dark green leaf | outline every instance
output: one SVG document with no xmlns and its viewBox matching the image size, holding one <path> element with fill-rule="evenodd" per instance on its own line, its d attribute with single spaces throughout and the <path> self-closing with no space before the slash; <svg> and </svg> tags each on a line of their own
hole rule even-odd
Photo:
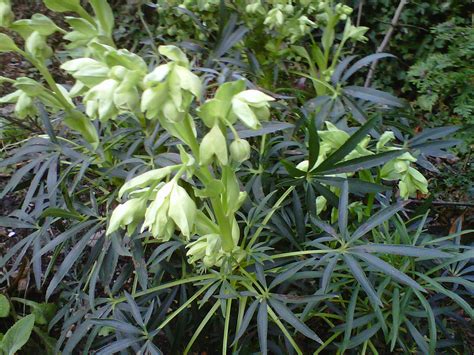
<svg viewBox="0 0 474 355">
<path fill-rule="evenodd" d="M 398 212 L 402 210 L 407 203 L 408 202 L 399 202 L 399 203 L 389 206 L 379 211 L 371 217 L 364 223 L 355 230 L 352 234 L 349 240 L 349 243 L 352 243 L 360 238 L 376 227 L 390 219 L 394 215 Z"/>
<path fill-rule="evenodd" d="M 357 158 L 349 160 L 339 163 L 321 173 L 325 175 L 334 174 L 349 173 L 353 173 L 370 168 L 381 165 L 397 157 L 406 152 L 407 151 L 401 150 L 394 150 L 381 153 Z"/>
<path fill-rule="evenodd" d="M 344 88 L 344 92 L 349 95 L 353 96 L 353 97 L 368 101 L 378 104 L 391 106 L 398 107 L 405 107 L 403 101 L 392 95 L 386 92 L 385 92 L 371 88 L 369 88 L 358 86 L 348 86 Z"/>
<path fill-rule="evenodd" d="M 373 255 L 365 253 L 354 253 L 357 257 L 365 261 L 372 266 L 377 270 L 386 274 L 396 280 L 422 292 L 426 292 L 426 290 L 422 287 L 414 280 L 391 265 L 377 257 Z"/>
<path fill-rule="evenodd" d="M 321 339 L 305 324 L 295 316 L 291 310 L 287 308 L 284 304 L 274 299 L 270 299 L 269 302 L 272 307 L 280 317 L 290 324 L 298 331 L 307 337 L 316 341 L 321 344 L 323 343 Z"/>
<path fill-rule="evenodd" d="M 371 302 L 375 307 L 382 306 L 382 303 L 374 289 L 372 285 L 367 278 L 364 272 L 357 261 L 351 256 L 347 254 L 344 254 L 343 257 L 351 272 L 355 278 L 366 292 Z"/>
<path fill-rule="evenodd" d="M 247 309 L 247 311 L 246 311 L 239 329 L 232 344 L 232 346 L 240 339 L 248 327 L 258 305 L 259 305 L 258 300 L 255 300 Z"/>
<path fill-rule="evenodd" d="M 317 167 L 314 171 L 320 173 L 332 168 L 336 164 L 342 161 L 348 154 L 352 152 L 361 141 L 365 138 L 368 133 L 377 123 L 381 119 L 376 116 L 369 120 L 362 126 L 338 149 L 333 153 Z"/>
<path fill-rule="evenodd" d="M 374 252 L 379 253 L 399 255 L 424 258 L 428 259 L 431 258 L 447 258 L 452 257 L 452 254 L 437 250 L 436 249 L 401 245 L 379 244 L 368 244 L 366 245 L 353 247 L 352 250 L 358 251 L 362 251 L 370 253 Z"/>
<path fill-rule="evenodd" d="M 320 146 L 320 144 L 318 132 L 316 126 L 316 121 L 312 119 L 310 119 L 308 123 L 308 131 L 309 135 L 308 142 L 309 157 L 308 160 L 309 160 L 308 171 L 311 171 L 315 164 L 319 156 Z"/>
</svg>

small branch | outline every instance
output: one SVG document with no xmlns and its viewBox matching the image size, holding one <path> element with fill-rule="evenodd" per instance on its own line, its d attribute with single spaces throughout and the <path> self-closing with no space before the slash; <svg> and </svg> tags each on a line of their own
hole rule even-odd
<svg viewBox="0 0 474 355">
<path fill-rule="evenodd" d="M 447 201 L 438 200 L 430 202 L 431 205 L 435 205 L 444 206 L 442 205 L 449 206 L 470 207 L 474 207 L 474 203 L 464 202 L 455 202 Z M 411 203 L 420 204 L 424 203 L 426 201 L 422 200 L 411 200 Z"/>
<path fill-rule="evenodd" d="M 159 51 L 156 45 L 154 36 L 153 35 L 144 17 L 141 7 L 139 7 L 138 10 L 138 15 L 141 22 L 150 40 L 150 44 L 155 55 L 156 56 L 158 61 L 159 61 L 160 56 Z"/>
<path fill-rule="evenodd" d="M 401 0 L 398 6 L 392 19 L 390 27 L 387 32 L 382 42 L 378 48 L 377 47 L 376 53 L 380 53 L 384 51 L 388 44 L 394 32 L 404 7 L 407 4 L 408 0 Z M 374 61 L 371 66 L 368 73 L 365 83 L 364 87 L 369 87 L 371 83 L 377 63 L 377 61 Z"/>
<path fill-rule="evenodd" d="M 360 0 L 359 3 L 357 16 L 356 25 L 357 27 L 360 26 L 362 14 L 362 12 L 365 0 Z"/>
<path fill-rule="evenodd" d="M 365 0 L 359 0 L 357 16 L 356 21 L 356 26 L 360 26 L 364 3 L 365 3 Z M 356 48 L 357 44 L 357 42 L 354 42 L 352 43 L 351 54 L 353 54 Z"/>
</svg>

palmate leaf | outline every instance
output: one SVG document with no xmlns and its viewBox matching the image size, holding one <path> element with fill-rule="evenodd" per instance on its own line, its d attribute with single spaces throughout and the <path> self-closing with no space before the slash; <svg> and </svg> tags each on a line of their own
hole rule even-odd
<svg viewBox="0 0 474 355">
<path fill-rule="evenodd" d="M 113 319 L 92 319 L 92 323 L 104 327 L 110 327 L 116 329 L 116 330 L 125 334 L 132 335 L 142 335 L 143 331 L 142 330 L 127 322 L 119 320 Z"/>
<path fill-rule="evenodd" d="M 337 263 L 341 255 L 337 254 L 335 254 L 328 263 L 324 271 L 320 282 L 320 286 L 321 290 L 326 291 L 330 282 L 332 274 Z"/>
<path fill-rule="evenodd" d="M 421 295 L 418 291 L 414 290 L 415 295 L 416 295 L 422 304 L 426 312 L 428 323 L 430 335 L 429 348 L 429 353 L 431 354 L 435 354 L 437 339 L 437 330 L 435 316 L 432 308 L 429 303 L 422 294 Z"/>
<path fill-rule="evenodd" d="M 312 188 L 327 200 L 329 204 L 336 208 L 337 208 L 339 201 L 337 195 L 328 188 L 315 180 L 311 182 Z"/>
<path fill-rule="evenodd" d="M 347 180 L 343 182 L 339 199 L 338 212 L 338 224 L 340 233 L 346 238 L 348 234 L 347 227 L 348 219 L 349 187 Z"/>
<path fill-rule="evenodd" d="M 278 274 L 275 278 L 270 284 L 269 289 L 271 289 L 284 282 L 293 276 L 300 270 L 308 265 L 314 263 L 315 259 L 313 258 L 309 258 L 308 260 L 295 262 L 292 266 L 285 271 L 281 273 Z"/>
<path fill-rule="evenodd" d="M 404 322 L 407 326 L 409 332 L 415 341 L 422 353 L 427 354 L 429 354 L 429 348 L 427 343 L 425 339 L 422 334 L 418 331 L 411 321 L 405 318 Z"/>
<path fill-rule="evenodd" d="M 296 178 L 304 176 L 307 173 L 303 171 L 298 169 L 291 163 L 286 160 L 282 159 L 280 162 L 291 177 Z"/>
<path fill-rule="evenodd" d="M 100 349 L 97 353 L 97 355 L 104 355 L 115 354 L 127 349 L 132 345 L 137 343 L 142 339 L 138 338 L 125 338 L 123 339 L 119 339 L 104 347 Z"/>
<path fill-rule="evenodd" d="M 351 339 L 348 343 L 346 348 L 348 349 L 352 349 L 358 346 L 371 338 L 379 331 L 381 327 L 381 323 L 377 323 L 374 325 L 372 325 L 368 328 L 361 332 L 357 335 L 351 338 Z"/>
<path fill-rule="evenodd" d="M 348 80 L 352 75 L 365 66 L 369 65 L 373 62 L 383 58 L 395 58 L 397 57 L 393 55 L 388 53 L 376 53 L 367 56 L 361 59 L 356 62 L 346 71 L 345 72 L 342 78 L 343 82 Z"/>
<path fill-rule="evenodd" d="M 443 287 L 440 283 L 433 279 L 419 272 L 415 272 L 415 274 L 426 282 L 430 287 L 432 289 L 446 296 L 458 304 L 466 312 L 468 316 L 472 318 L 474 317 L 474 313 L 473 309 L 469 303 L 467 302 L 460 296 L 456 293 Z"/>
<path fill-rule="evenodd" d="M 66 256 L 53 277 L 47 288 L 46 293 L 46 299 L 50 299 L 49 298 L 65 276 L 70 271 L 74 264 L 78 261 L 81 256 L 83 251 L 94 234 L 99 228 L 104 227 L 103 224 L 99 223 L 88 231 Z"/>
<path fill-rule="evenodd" d="M 309 135 L 308 142 L 309 157 L 308 160 L 309 160 L 308 171 L 310 171 L 314 166 L 318 158 L 320 149 L 320 142 L 315 120 L 309 120 L 308 125 L 308 131 Z"/>
<path fill-rule="evenodd" d="M 247 329 L 254 314 L 256 309 L 259 304 L 258 300 L 255 300 L 247 309 L 244 316 L 241 324 L 237 332 L 234 340 L 232 344 L 230 345 L 232 346 L 237 343 L 237 342 L 242 336 Z"/>
<path fill-rule="evenodd" d="M 341 78 L 342 73 L 346 70 L 348 66 L 357 56 L 353 55 L 351 56 L 345 57 L 336 67 L 331 77 L 331 81 L 334 86 L 337 86 Z"/>
<path fill-rule="evenodd" d="M 341 188 L 343 182 L 347 180 L 349 187 L 349 192 L 355 194 L 364 196 L 370 193 L 380 193 L 391 189 L 391 187 L 365 181 L 361 180 L 357 178 L 346 178 L 327 176 L 316 176 L 315 180 L 322 183 L 340 188 Z"/>
<path fill-rule="evenodd" d="M 416 135 L 408 141 L 409 145 L 412 146 L 424 143 L 429 140 L 433 140 L 437 139 L 444 138 L 458 131 L 462 127 L 458 126 L 447 126 L 449 127 L 426 128 L 420 133 Z"/>
<path fill-rule="evenodd" d="M 351 337 L 351 333 L 353 328 L 354 316 L 354 314 L 358 298 L 359 290 L 360 289 L 359 285 L 357 285 L 351 296 L 348 307 L 346 317 L 346 321 L 344 329 L 344 336 L 342 346 L 344 350 L 347 346 Z"/>
<path fill-rule="evenodd" d="M 310 218 L 311 222 L 319 228 L 330 235 L 336 239 L 340 239 L 340 235 L 339 234 L 334 227 L 333 227 L 326 222 L 320 219 L 319 217 L 311 215 Z"/>
<path fill-rule="evenodd" d="M 334 298 L 339 296 L 338 295 L 333 293 L 331 294 L 318 294 L 307 296 L 298 296 L 288 295 L 272 294 L 273 298 L 285 303 L 300 304 L 305 304 L 319 302 L 323 300 Z"/>
</svg>

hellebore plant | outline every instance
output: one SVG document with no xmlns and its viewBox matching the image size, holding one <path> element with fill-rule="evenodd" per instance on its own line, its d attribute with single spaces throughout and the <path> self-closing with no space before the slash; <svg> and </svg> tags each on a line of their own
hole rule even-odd
<svg viewBox="0 0 474 355">
<path fill-rule="evenodd" d="M 140 219 L 144 217 L 142 231 L 149 230 L 154 237 L 167 242 L 174 234 L 175 229 L 180 230 L 184 242 L 189 242 L 192 236 L 197 235 L 197 241 L 188 244 L 188 254 L 191 264 L 201 260 L 208 267 L 221 265 L 224 256 L 240 259 L 245 255 L 239 245 L 240 231 L 235 216 L 246 196 L 246 192 L 241 192 L 235 172 L 239 165 L 250 157 L 250 144 L 245 140 L 240 138 L 233 125 L 239 121 L 249 128 L 258 129 L 261 120 L 267 120 L 269 116 L 269 103 L 273 98 L 257 90 L 245 90 L 244 81 L 230 82 L 219 87 L 213 98 L 207 100 L 198 110 L 198 115 L 204 125 L 209 129 L 200 140 L 196 135 L 195 122 L 188 111 L 193 99 L 200 97 L 201 87 L 199 79 L 188 69 L 189 64 L 185 56 L 177 47 L 163 46 L 159 48 L 160 53 L 170 59 L 169 63 L 160 65 L 142 80 L 146 88 L 141 100 L 141 109 L 146 112 L 147 119 L 158 122 L 183 143 L 179 148 L 183 164 L 153 170 L 133 178 L 120 190 L 120 195 L 127 194 L 134 197 L 116 208 L 112 215 L 107 234 L 111 233 L 122 227 L 128 226 L 129 230 L 133 230 Z M 209 200 L 214 213 L 208 217 L 196 207 L 195 198 L 206 201 Z M 180 184 L 184 175 L 195 182 L 193 199 Z M 232 132 L 234 139 L 227 148 L 227 128 Z"/>
<path fill-rule="evenodd" d="M 19 118 L 40 117 L 47 133 L 32 150 L 34 154 L 46 147 L 53 152 L 45 159 L 55 163 L 40 186 L 47 164 L 31 171 L 37 173 L 25 198 L 20 225 L 36 230 L 17 247 L 24 256 L 31 243 L 36 286 L 49 281 L 46 298 L 52 295 L 78 260 L 87 260 L 87 270 L 71 282 L 75 288 L 68 290 L 85 320 L 71 337 L 62 336 L 57 349 L 67 337 L 66 349 L 72 351 L 86 332 L 92 334 L 85 347 L 91 346 L 96 336 L 131 334 L 135 339 L 118 339 L 121 350 L 142 341 L 153 350 L 155 337 L 194 303 L 205 312 L 183 352 L 188 353 L 202 330 L 221 309 L 224 328 L 221 353 L 243 351 L 240 340 L 258 335 L 260 348 L 265 355 L 269 348 L 268 335 L 283 334 L 287 347 L 303 353 L 286 325 L 321 344 L 320 351 L 343 333 L 342 349 L 354 347 L 367 330 L 354 331 L 365 326 L 380 332 L 385 343 L 399 341 L 399 323 L 412 324 L 408 317 L 390 325 L 394 332 L 389 334 L 384 313 L 391 307 L 391 301 L 413 289 L 426 310 L 430 307 L 420 292 L 441 290 L 471 314 L 472 308 L 417 274 L 414 264 L 421 258 L 431 269 L 437 260 L 454 256 L 457 262 L 464 263 L 460 246 L 435 247 L 433 239 L 420 237 L 423 222 L 413 241 L 408 234 L 385 245 L 385 231 L 405 205 L 405 200 L 390 206 L 382 181 L 398 181 L 402 200 L 427 191 L 427 181 L 413 165 L 419 156 L 394 143 L 395 133 L 388 131 L 375 135 L 378 117 L 357 116 L 357 105 L 351 112 L 361 126 L 355 129 L 326 118 L 304 117 L 295 133 L 276 137 L 268 129 L 274 97 L 254 88 L 249 89 L 245 80 L 212 83 L 199 77 L 188 57 L 175 45 L 158 46 L 153 67 L 137 54 L 116 47 L 112 38 L 114 15 L 106 0 L 89 0 L 91 14 L 76 0 L 44 0 L 50 10 L 75 14 L 65 17 L 71 31 L 65 31 L 44 15 L 15 21 L 9 0 L 0 0 L 0 25 L 17 32 L 26 42 L 20 49 L 9 36 L 0 33 L 0 52 L 13 51 L 27 58 L 45 80 L 0 78 L 12 84 L 15 91 L 0 99 L 0 103 L 12 103 Z M 322 30 L 321 47 L 314 43 L 310 56 L 304 47 L 293 46 L 292 52 L 308 61 L 309 73 L 319 100 L 329 93 L 334 103 L 346 94 L 364 100 L 353 87 L 341 88 L 337 79 L 347 80 L 356 70 L 346 68 L 352 58 L 340 61 L 345 43 L 365 40 L 366 28 L 353 26 L 348 17 L 352 10 L 346 6 L 326 1 L 246 1 L 241 8 L 247 23 L 258 22 L 267 34 L 282 33 L 260 48 L 283 56 L 280 51 L 318 27 Z M 56 83 L 49 69 L 53 52 L 47 40 L 54 33 L 63 33 L 70 58 L 60 66 L 76 80 L 72 88 Z M 345 328 L 324 341 L 304 322 L 312 317 Z M 4 190 L 12 191 L 40 158 L 27 162 Z M 62 122 L 81 136 L 73 140 L 55 135 Z M 55 261 L 67 240 L 73 248 L 55 273 Z M 206 11 L 218 7 L 222 1 L 187 2 Z M 122 274 L 117 277 L 119 255 L 133 259 Z M 42 256 L 55 252 L 46 272 L 42 273 Z M 248 187 L 248 180 L 260 178 L 264 173 L 270 182 Z M 114 147 L 110 140 L 130 139 L 128 134 L 138 141 Z M 371 313 L 368 322 L 353 319 L 355 311 Z M 56 221 L 64 232 L 58 237 L 49 234 Z M 78 174 L 70 185 L 61 185 L 63 176 Z M 35 209 L 33 219 L 25 212 L 34 196 Z M 378 104 L 399 103 L 386 93 Z M 132 326 L 120 312 L 130 313 L 139 327 Z M 108 298 L 95 298 L 99 282 Z M 436 333 L 430 329 L 430 350 L 435 349 Z M 320 219 L 331 205 L 330 224 Z M 346 21 L 341 37 L 335 34 L 339 22 Z M 119 345 L 112 343 L 101 350 L 108 354 Z M 64 334 L 69 334 L 73 322 L 64 322 Z M 362 198 L 349 202 L 349 194 L 358 194 Z M 127 146 L 127 159 L 118 150 Z M 321 104 L 314 110 L 317 115 L 324 111 Z M 102 194 L 96 198 L 90 184 Z M 85 189 L 76 185 L 87 179 Z M 357 228 L 351 222 L 352 217 L 357 216 Z M 377 193 L 378 208 L 372 208 Z M 83 203 L 84 190 L 90 199 Z M 368 298 L 357 296 L 362 289 Z M 258 152 L 258 169 L 253 165 Z M 79 223 L 63 223 L 66 218 Z M 5 262 L 16 253 L 8 253 Z M 428 320 L 433 328 L 434 316 Z M 295 228 L 299 239 L 293 238 Z"/>
</svg>

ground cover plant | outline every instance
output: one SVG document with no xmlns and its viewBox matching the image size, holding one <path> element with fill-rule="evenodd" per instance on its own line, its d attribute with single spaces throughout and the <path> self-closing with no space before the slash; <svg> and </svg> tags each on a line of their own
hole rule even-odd
<svg viewBox="0 0 474 355">
<path fill-rule="evenodd" d="M 367 40 L 368 27 L 354 25 L 351 6 L 331 1 L 186 1 L 127 4 L 135 10 L 144 32 L 138 41 L 124 36 L 123 26 L 137 26 L 119 19 L 106 0 L 43 0 L 49 12 L 18 19 L 10 0 L 0 0 L 0 52 L 22 56 L 32 67 L 30 76 L 0 78 L 10 91 L 0 101 L 14 108 L 10 129 L 21 131 L 15 139 L 10 130 L 0 166 L 7 176 L 0 197 L 14 199 L 0 220 L 5 235 L 0 260 L 0 319 L 0 351 L 9 354 L 43 349 L 45 353 L 143 353 L 147 354 L 208 353 L 410 353 L 469 352 L 469 328 L 472 324 L 473 254 L 460 218 L 446 235 L 429 232 L 430 182 L 426 176 L 439 172 L 433 162 L 446 158 L 458 141 L 448 137 L 459 130 L 459 126 L 413 129 L 402 114 L 408 103 L 388 92 L 359 84 L 373 61 L 396 60 L 390 53 L 357 56 L 358 45 Z M 27 131 L 15 122 L 36 124 L 40 132 Z M 158 27 L 148 23 L 151 10 L 161 21 Z"/>
</svg>

